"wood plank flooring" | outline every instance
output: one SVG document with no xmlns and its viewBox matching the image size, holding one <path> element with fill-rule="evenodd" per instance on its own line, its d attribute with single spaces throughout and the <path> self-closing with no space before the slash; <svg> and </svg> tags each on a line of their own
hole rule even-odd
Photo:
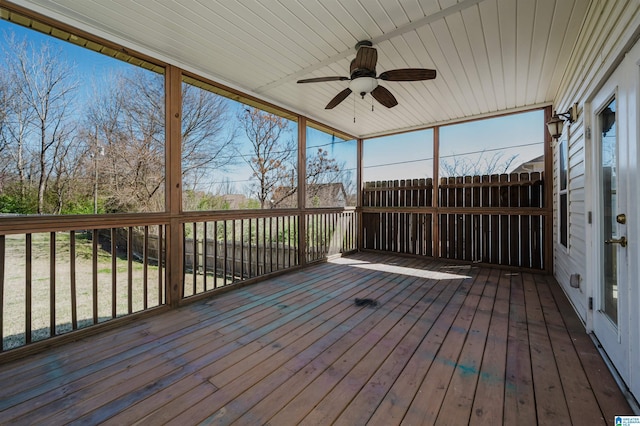
<svg viewBox="0 0 640 426">
<path fill-rule="evenodd" d="M 146 424 L 328 425 L 517 424 L 611 424 L 614 415 L 633 414 L 557 283 L 549 276 L 433 261 L 364 253 L 308 268 L 236 290 L 23 359 L 0 365 L 0 424 Z M 378 302 L 378 306 L 356 306 L 354 298 L 369 298 Z"/>
</svg>

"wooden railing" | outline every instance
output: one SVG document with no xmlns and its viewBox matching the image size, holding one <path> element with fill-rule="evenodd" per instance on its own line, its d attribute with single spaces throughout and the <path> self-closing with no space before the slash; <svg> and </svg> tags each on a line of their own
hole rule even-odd
<svg viewBox="0 0 640 426">
<path fill-rule="evenodd" d="M 254 217 L 246 214 L 239 218 L 226 219 L 222 216 L 212 215 L 211 220 L 184 223 L 184 282 L 183 297 L 188 297 L 231 284 L 293 267 L 300 264 L 298 257 L 298 216 L 294 214 L 283 214 L 273 213 L 267 216 L 260 212 L 260 216 Z"/>
<path fill-rule="evenodd" d="M 179 305 L 181 301 L 232 284 L 253 280 L 324 259 L 330 255 L 357 250 L 357 217 L 354 209 L 331 209 L 301 210 L 267 210 L 188 213 L 172 216 L 167 214 L 70 217 L 4 217 L 0 224 L 0 353 L 19 347 L 23 347 L 97 326 L 106 326 L 113 320 L 155 309 Z M 304 229 L 303 238 L 299 237 L 300 229 Z M 173 237 L 170 251 L 169 237 Z"/>
<path fill-rule="evenodd" d="M 345 253 L 357 250 L 357 217 L 354 210 L 345 210 L 343 211 L 333 211 L 307 213 L 306 218 L 306 260 L 308 263 L 341 253 Z"/>
<path fill-rule="evenodd" d="M 46 232 L 4 232 L 0 237 L 0 335 L 2 351 L 29 344 L 163 305 L 165 301 L 164 245 L 165 225 L 132 224 L 123 228 L 87 228 L 56 229 Z"/>
<path fill-rule="evenodd" d="M 183 297 L 187 298 L 239 282 L 258 279 L 263 276 L 300 266 L 303 262 L 308 263 L 318 261 L 332 255 L 357 250 L 357 224 L 355 210 L 333 209 L 324 209 L 305 212 L 304 260 L 300 258 L 300 241 L 299 236 L 300 220 L 298 212 L 271 210 L 212 213 L 204 217 L 200 214 L 196 215 L 197 221 L 184 222 L 184 278 Z"/>
<path fill-rule="evenodd" d="M 543 173 L 530 173 L 455 177 L 441 178 L 436 188 L 431 179 L 419 179 L 379 182 L 367 182 L 363 190 L 363 248 L 377 250 L 538 269 L 545 269 L 545 227 L 550 225 L 550 210 L 544 203 Z M 437 191 L 438 196 L 435 201 L 432 194 Z"/>
</svg>

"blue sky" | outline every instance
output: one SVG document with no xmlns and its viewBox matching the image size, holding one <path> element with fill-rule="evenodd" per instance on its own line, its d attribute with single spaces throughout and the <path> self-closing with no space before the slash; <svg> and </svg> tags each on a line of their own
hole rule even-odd
<svg viewBox="0 0 640 426">
<path fill-rule="evenodd" d="M 544 114 L 542 110 L 528 112 L 440 127 L 440 148 L 441 170 L 443 162 L 453 163 L 457 159 L 467 158 L 469 161 L 480 164 L 480 170 L 485 162 L 495 157 L 496 161 L 503 163 L 513 156 L 517 156 L 512 162 L 508 172 L 520 164 L 542 155 L 544 151 Z M 433 130 L 427 130 L 368 140 L 364 145 L 364 180 L 384 180 L 432 177 L 433 163 Z"/>
</svg>

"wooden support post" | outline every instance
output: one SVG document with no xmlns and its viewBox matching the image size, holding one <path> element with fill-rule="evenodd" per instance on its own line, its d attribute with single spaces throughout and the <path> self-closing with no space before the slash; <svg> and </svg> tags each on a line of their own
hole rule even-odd
<svg viewBox="0 0 640 426">
<path fill-rule="evenodd" d="M 297 192 L 298 208 L 298 257 L 300 266 L 307 264 L 306 253 L 307 238 L 306 204 L 306 143 L 306 118 L 300 115 L 298 122 L 298 188 Z"/>
<path fill-rule="evenodd" d="M 0 235 L 0 307 L 2 307 L 0 310 L 0 353 L 4 350 L 3 346 L 4 338 L 4 298 L 5 288 L 4 290 L 5 264 L 5 257 L 6 253 L 5 244 L 5 235 Z"/>
<path fill-rule="evenodd" d="M 175 67 L 170 65 L 166 67 L 165 84 L 165 112 L 166 116 L 165 153 L 165 208 L 171 215 L 170 223 L 166 233 L 166 268 L 165 283 L 167 299 L 167 304 L 173 307 L 177 307 L 182 299 L 183 287 L 183 228 L 178 217 L 182 209 L 181 202 L 182 189 L 181 174 L 181 88 L 182 82 L 181 71 Z"/>
<path fill-rule="evenodd" d="M 357 141 L 357 173 L 356 177 L 357 181 L 357 194 L 355 218 L 357 227 L 356 242 L 356 247 L 358 251 L 362 251 L 364 244 L 364 226 L 362 210 L 363 202 L 363 139 L 359 138 Z"/>
<path fill-rule="evenodd" d="M 546 123 L 551 119 L 553 112 L 551 106 L 547 106 L 544 110 L 544 119 L 542 124 L 544 137 L 544 172 L 543 183 L 544 187 L 543 202 L 545 215 L 543 215 L 543 254 L 544 270 L 549 273 L 553 274 L 554 269 L 553 264 L 553 224 L 554 220 L 553 207 L 553 160 L 552 139 L 546 127 Z"/>
<path fill-rule="evenodd" d="M 432 207 L 435 209 L 432 217 L 432 253 L 434 258 L 438 258 L 441 256 L 439 230 L 439 150 L 439 127 L 434 127 L 433 132 L 433 170 Z"/>
</svg>

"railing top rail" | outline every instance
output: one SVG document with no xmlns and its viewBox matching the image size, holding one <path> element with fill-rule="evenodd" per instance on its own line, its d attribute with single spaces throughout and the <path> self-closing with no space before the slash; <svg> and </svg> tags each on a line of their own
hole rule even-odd
<svg viewBox="0 0 640 426">
<path fill-rule="evenodd" d="M 0 235 L 61 231 L 96 229 L 119 227 L 158 225 L 168 224 L 170 220 L 170 215 L 165 213 L 147 213 L 145 214 L 121 214 L 99 215 L 54 215 L 6 216 L 0 217 Z"/>
<path fill-rule="evenodd" d="M 95 229 L 168 224 L 172 219 L 176 219 L 181 223 L 205 221 L 224 220 L 292 216 L 300 214 L 354 212 L 356 207 L 324 207 L 322 208 L 290 209 L 263 209 L 193 212 L 185 212 L 179 215 L 173 216 L 167 213 L 146 213 L 95 215 L 10 215 L 0 216 L 0 235 L 77 230 Z"/>
<path fill-rule="evenodd" d="M 317 213 L 321 214 L 349 212 L 355 211 L 356 207 L 323 207 L 319 208 L 291 209 L 262 209 L 218 211 L 186 212 L 176 218 L 183 223 L 193 222 L 225 220 L 263 218 L 289 216 L 295 216 L 299 214 L 312 214 Z"/>
</svg>

